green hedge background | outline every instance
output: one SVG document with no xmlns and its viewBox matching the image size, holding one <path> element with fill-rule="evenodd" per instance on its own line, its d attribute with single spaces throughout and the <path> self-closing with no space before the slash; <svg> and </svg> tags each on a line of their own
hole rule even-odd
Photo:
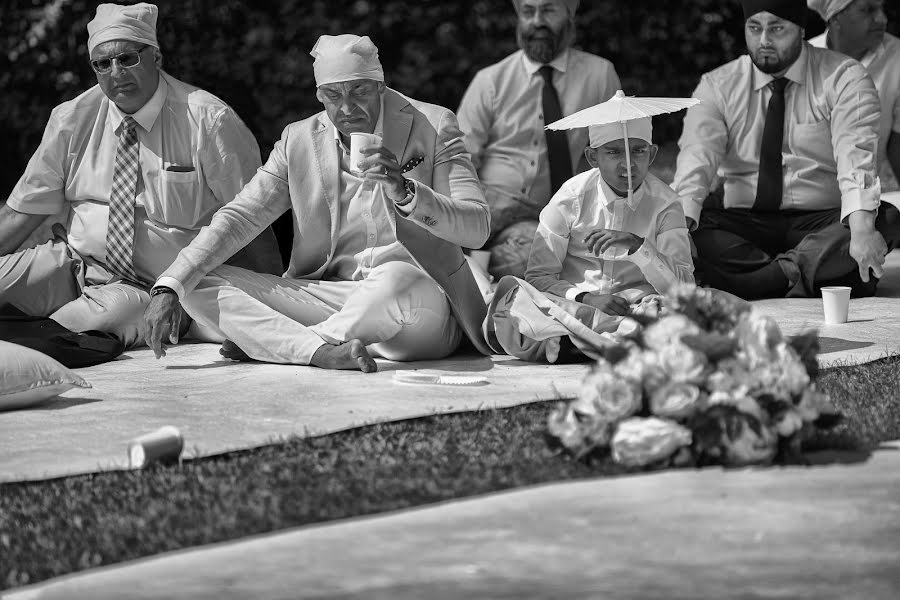
<svg viewBox="0 0 900 600">
<path fill-rule="evenodd" d="M 371 36 L 379 48 L 389 85 L 408 95 L 455 109 L 475 71 L 515 51 L 515 16 L 510 0 L 255 0 L 159 0 L 158 34 L 167 71 L 180 79 L 209 90 L 233 106 L 255 134 L 265 159 L 284 126 L 322 109 L 314 95 L 312 60 L 308 53 L 319 35 L 352 32 Z M 739 1 L 731 0 L 584 0 L 579 11 L 577 46 L 612 60 L 629 95 L 689 95 L 701 74 L 745 52 Z M 0 15 L 0 198 L 7 196 L 36 147 L 52 107 L 82 92 L 97 82 L 88 64 L 86 24 L 94 15 L 97 0 L 4 0 Z M 656 138 L 663 143 L 678 139 L 683 114 L 656 119 Z M 900 1 L 885 2 L 894 35 L 900 28 Z M 812 12 L 807 36 L 819 34 L 825 26 Z"/>
</svg>

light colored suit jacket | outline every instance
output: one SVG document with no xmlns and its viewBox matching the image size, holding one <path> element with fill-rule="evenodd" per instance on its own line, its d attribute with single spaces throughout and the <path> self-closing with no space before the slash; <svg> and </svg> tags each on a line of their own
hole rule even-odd
<svg viewBox="0 0 900 600">
<path fill-rule="evenodd" d="M 403 175 L 416 181 L 416 206 L 408 216 L 388 206 L 397 238 L 416 262 L 444 290 L 459 323 L 475 346 L 484 354 L 491 354 L 480 332 L 487 309 L 460 247 L 480 248 L 489 236 L 490 222 L 489 210 L 454 114 L 443 107 L 413 100 L 387 88 L 384 95 L 383 142 L 403 166 L 413 159 L 423 158 L 420 164 Z M 287 126 L 266 162 L 233 201 L 219 210 L 190 246 L 184 249 L 156 283 L 174 288 L 181 297 L 192 290 L 203 277 L 288 209 L 293 208 L 294 239 L 290 262 L 284 277 L 303 279 L 320 279 L 333 255 L 339 235 L 339 163 L 334 141 L 334 126 L 324 112 Z"/>
</svg>

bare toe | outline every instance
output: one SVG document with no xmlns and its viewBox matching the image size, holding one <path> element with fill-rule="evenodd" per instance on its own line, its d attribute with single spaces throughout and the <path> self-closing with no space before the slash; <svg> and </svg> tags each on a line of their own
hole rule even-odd
<svg viewBox="0 0 900 600">
<path fill-rule="evenodd" d="M 360 371 L 366 373 L 377 372 L 377 365 L 366 349 L 364 344 L 359 340 L 353 340 L 349 342 L 350 348 L 350 355 L 356 362 Z"/>
<path fill-rule="evenodd" d="M 236 344 L 230 340 L 226 339 L 222 344 L 219 353 L 224 357 L 232 360 L 241 361 L 251 361 L 255 360 L 250 357 Z"/>
</svg>

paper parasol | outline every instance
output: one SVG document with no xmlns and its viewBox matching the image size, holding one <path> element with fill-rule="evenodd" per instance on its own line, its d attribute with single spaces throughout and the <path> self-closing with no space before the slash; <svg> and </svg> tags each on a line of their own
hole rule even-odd
<svg viewBox="0 0 900 600">
<path fill-rule="evenodd" d="M 649 97 L 643 98 L 626 96 L 622 90 L 618 90 L 614 96 L 607 101 L 582 110 L 547 125 L 546 129 L 561 130 L 600 125 L 621 121 L 623 130 L 623 138 L 628 140 L 627 127 L 627 121 L 642 118 L 678 111 L 698 104 L 701 100 L 694 98 L 661 98 Z M 629 143 L 625 143 L 628 181 L 628 196 L 630 202 L 632 195 L 630 152 Z"/>
</svg>

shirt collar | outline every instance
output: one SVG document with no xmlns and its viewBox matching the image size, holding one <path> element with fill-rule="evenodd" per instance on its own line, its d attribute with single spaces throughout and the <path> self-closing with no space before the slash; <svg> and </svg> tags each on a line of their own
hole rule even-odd
<svg viewBox="0 0 900 600">
<path fill-rule="evenodd" d="M 605 208 L 609 209 L 616 200 L 622 200 L 632 211 L 636 208 L 645 194 L 646 184 L 646 180 L 635 190 L 633 191 L 630 203 L 627 196 L 623 197 L 618 195 L 605 181 L 598 171 L 598 195 L 601 202 Z"/>
<path fill-rule="evenodd" d="M 150 131 L 158 117 L 167 96 L 168 86 L 163 76 L 162 72 L 160 72 L 159 83 L 154 95 L 136 112 L 130 116 L 146 131 Z M 114 131 L 118 131 L 125 116 L 129 116 L 122 112 L 114 102 L 110 101 L 109 102 L 111 108 L 110 115 Z"/>
<path fill-rule="evenodd" d="M 378 118 L 373 133 L 383 138 L 384 97 L 384 93 L 382 93 L 380 103 L 379 117 Z M 333 136 L 337 144 L 341 147 L 344 152 L 349 153 L 349 148 L 345 147 L 341 141 L 339 131 L 336 126 L 332 123 Z M 330 118 L 329 118 L 326 113 L 326 117 L 330 123 Z"/>
<path fill-rule="evenodd" d="M 546 64 L 552 67 L 561 73 L 565 73 L 567 68 L 569 53 L 569 49 L 567 48 L 550 62 Z M 538 72 L 539 69 L 544 66 L 544 63 L 539 63 L 531 59 L 522 51 L 522 62 L 525 69 L 529 75 L 533 75 Z"/>
<path fill-rule="evenodd" d="M 806 77 L 808 66 L 808 43 L 803 41 L 800 54 L 796 60 L 782 76 L 795 84 L 802 85 L 806 84 Z M 752 81 L 754 91 L 758 91 L 767 86 L 774 78 L 771 74 L 763 73 L 751 60 L 752 70 Z"/>
</svg>

